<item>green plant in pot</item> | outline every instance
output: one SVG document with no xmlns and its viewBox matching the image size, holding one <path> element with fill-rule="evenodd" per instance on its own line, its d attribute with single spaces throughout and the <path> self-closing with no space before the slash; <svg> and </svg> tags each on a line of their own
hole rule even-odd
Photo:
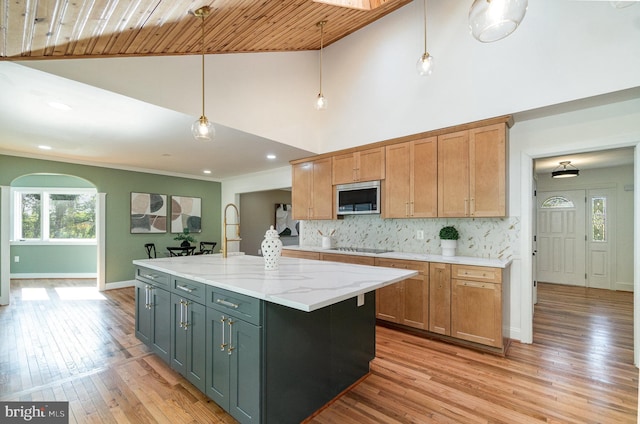
<svg viewBox="0 0 640 424">
<path fill-rule="evenodd" d="M 454 226 L 445 226 L 440 230 L 439 235 L 441 240 L 442 256 L 456 256 L 457 241 L 459 238 L 459 234 L 457 230 Z"/>
<path fill-rule="evenodd" d="M 189 247 L 192 243 L 196 243 L 196 239 L 191 235 L 190 236 L 190 232 L 189 228 L 184 228 L 182 233 L 179 233 L 175 238 L 174 236 L 174 240 L 179 241 L 181 241 L 181 246 L 184 247 Z"/>
</svg>

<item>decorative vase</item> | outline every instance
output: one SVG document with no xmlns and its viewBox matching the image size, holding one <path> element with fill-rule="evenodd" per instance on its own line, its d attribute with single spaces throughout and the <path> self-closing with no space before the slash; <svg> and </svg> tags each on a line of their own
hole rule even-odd
<svg viewBox="0 0 640 424">
<path fill-rule="evenodd" d="M 186 240 L 183 240 L 181 244 L 181 247 L 190 247 L 190 242 Z"/>
<path fill-rule="evenodd" d="M 264 239 L 261 244 L 261 249 L 265 264 L 265 270 L 274 270 L 278 269 L 280 256 L 282 251 L 282 243 L 276 230 L 271 226 L 269 230 L 266 231 Z"/>
<path fill-rule="evenodd" d="M 456 256 L 457 240 L 441 240 L 442 256 Z"/>
</svg>

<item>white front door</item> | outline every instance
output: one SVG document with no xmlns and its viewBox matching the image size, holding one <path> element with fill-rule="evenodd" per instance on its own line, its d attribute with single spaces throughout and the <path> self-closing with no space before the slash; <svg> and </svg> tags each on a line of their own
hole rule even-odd
<svg viewBox="0 0 640 424">
<path fill-rule="evenodd" d="M 607 189 L 589 189 L 587 197 L 587 213 L 588 217 L 587 236 L 587 283 L 588 287 L 612 289 L 615 278 L 615 264 L 612 260 L 615 256 L 615 188 Z"/>
<path fill-rule="evenodd" d="M 585 246 L 586 242 L 585 225 L 585 190 L 569 190 L 560 192 L 537 192 L 537 199 L 537 280 L 542 282 L 586 286 Z"/>
</svg>

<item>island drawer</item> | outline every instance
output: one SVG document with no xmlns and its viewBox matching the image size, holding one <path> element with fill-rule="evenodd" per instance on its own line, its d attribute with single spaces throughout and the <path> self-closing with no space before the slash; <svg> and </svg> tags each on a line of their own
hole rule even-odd
<svg viewBox="0 0 640 424">
<path fill-rule="evenodd" d="M 170 283 L 170 278 L 169 274 L 143 267 L 136 267 L 136 279 L 157 286 L 169 289 Z"/>
<path fill-rule="evenodd" d="M 207 306 L 212 307 L 218 310 L 240 318 L 255 325 L 261 325 L 261 300 L 256 298 L 237 293 L 211 286 L 206 286 L 207 298 Z"/>
<path fill-rule="evenodd" d="M 206 292 L 205 287 L 207 286 L 203 283 L 177 277 L 174 277 L 172 283 L 172 292 L 181 296 L 198 302 L 204 304 L 206 297 Z"/>
<path fill-rule="evenodd" d="M 484 282 L 501 283 L 502 281 L 502 270 L 499 268 L 477 266 L 461 265 L 452 265 L 452 279 L 467 280 Z"/>
</svg>

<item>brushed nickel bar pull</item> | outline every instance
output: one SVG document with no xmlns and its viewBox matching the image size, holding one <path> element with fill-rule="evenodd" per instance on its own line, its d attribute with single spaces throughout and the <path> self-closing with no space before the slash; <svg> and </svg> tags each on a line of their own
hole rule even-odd
<svg viewBox="0 0 640 424">
<path fill-rule="evenodd" d="M 228 321 L 229 327 L 229 342 L 228 355 L 231 355 L 233 350 L 235 350 L 235 348 L 233 346 L 232 337 L 233 333 L 232 326 L 234 322 L 230 317 Z"/>
<path fill-rule="evenodd" d="M 144 274 L 143 277 L 153 280 L 155 280 L 156 276 L 157 275 L 149 274 Z"/>
<path fill-rule="evenodd" d="M 179 303 L 180 303 L 180 323 L 179 325 L 182 329 L 184 326 L 184 317 L 183 304 L 183 300 L 181 299 Z"/>
<path fill-rule="evenodd" d="M 185 300 L 184 303 L 184 330 L 187 331 L 189 326 L 189 315 L 188 306 L 190 303 L 190 302 Z"/>
<path fill-rule="evenodd" d="M 192 293 L 193 291 L 194 290 L 190 288 L 185 286 L 177 285 L 176 284 L 176 288 L 180 289 L 189 293 Z"/>
<path fill-rule="evenodd" d="M 216 299 L 216 303 L 220 304 L 224 306 L 229 307 L 236 309 L 239 308 L 239 305 L 225 300 L 220 299 Z"/>
<path fill-rule="evenodd" d="M 221 318 L 222 338 L 220 349 L 222 351 L 224 351 L 227 344 L 225 341 L 225 325 L 226 319 L 223 314 L 221 317 Z"/>
<path fill-rule="evenodd" d="M 151 309 L 151 287 L 153 286 L 147 285 L 145 287 L 145 303 L 146 301 L 145 308 L 147 309 Z"/>
</svg>

